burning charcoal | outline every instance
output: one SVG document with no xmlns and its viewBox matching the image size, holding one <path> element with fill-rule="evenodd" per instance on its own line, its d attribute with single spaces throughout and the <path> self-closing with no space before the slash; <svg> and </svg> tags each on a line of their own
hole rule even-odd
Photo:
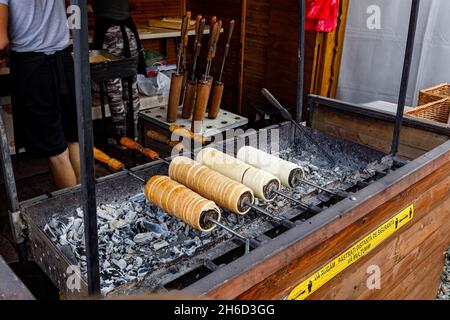
<svg viewBox="0 0 450 320">
<path fill-rule="evenodd" d="M 182 253 L 179 249 L 178 247 L 173 247 L 171 250 L 172 253 L 176 256 L 180 256 Z"/>
<path fill-rule="evenodd" d="M 235 214 L 231 214 L 227 216 L 227 219 L 229 223 L 233 224 L 237 224 L 238 220 L 237 216 Z"/>
<path fill-rule="evenodd" d="M 138 204 L 134 207 L 134 211 L 138 213 L 139 213 L 143 212 L 143 208 Z"/>
<path fill-rule="evenodd" d="M 154 239 L 155 238 L 155 233 L 151 232 L 146 232 L 148 233 L 141 233 L 136 235 L 133 240 L 136 244 L 142 244 L 147 243 Z"/>
<path fill-rule="evenodd" d="M 123 241 L 122 240 L 119 235 L 118 235 L 114 233 L 111 238 L 111 239 L 115 244 L 119 244 Z"/>
<path fill-rule="evenodd" d="M 191 248 L 186 250 L 185 252 L 187 256 L 191 257 L 192 255 L 193 257 L 196 251 L 196 247 L 191 247 Z"/>
<path fill-rule="evenodd" d="M 122 220 L 113 219 L 115 220 L 111 221 L 110 226 L 111 229 L 114 230 L 120 229 L 124 227 L 125 225 L 126 227 L 126 222 Z"/>
<path fill-rule="evenodd" d="M 160 250 L 170 245 L 169 244 L 167 241 L 163 240 L 161 241 L 160 241 L 154 244 L 153 247 L 156 251 Z"/>
<path fill-rule="evenodd" d="M 175 266 L 173 266 L 169 268 L 168 271 L 173 274 L 175 274 L 180 270 Z"/>
<path fill-rule="evenodd" d="M 126 245 L 131 247 L 135 245 L 135 242 L 130 239 L 126 238 L 124 241 L 124 242 Z"/>
<path fill-rule="evenodd" d="M 125 260 L 121 259 L 120 260 L 116 261 L 118 260 L 112 260 L 113 264 L 120 268 L 122 270 L 126 268 L 127 266 L 127 264 Z"/>
<path fill-rule="evenodd" d="M 127 283 L 125 279 L 116 279 L 114 282 L 114 286 L 118 287 Z"/>
<path fill-rule="evenodd" d="M 141 267 L 143 263 L 143 259 L 141 257 L 137 257 L 134 263 L 135 267 L 137 268 Z"/>
<path fill-rule="evenodd" d="M 108 286 L 110 287 L 105 287 L 101 289 L 101 294 L 105 296 L 109 293 L 114 290 L 114 286 Z"/>
<path fill-rule="evenodd" d="M 146 268 L 141 268 L 143 269 L 139 269 L 138 272 L 138 277 L 140 278 L 145 277 L 145 276 L 149 271 L 150 273 L 150 269 Z"/>
<path fill-rule="evenodd" d="M 147 221 L 145 221 L 145 225 L 147 228 L 147 230 L 152 232 L 160 236 L 162 236 L 165 232 L 161 227 L 159 224 L 157 224 Z"/>
</svg>

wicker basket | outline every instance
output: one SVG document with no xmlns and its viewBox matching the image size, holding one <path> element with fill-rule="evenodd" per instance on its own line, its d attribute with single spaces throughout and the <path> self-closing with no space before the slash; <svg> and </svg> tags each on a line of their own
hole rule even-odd
<svg viewBox="0 0 450 320">
<path fill-rule="evenodd" d="M 419 98 L 419 106 L 440 100 L 444 98 L 450 98 L 450 84 L 446 83 L 445 83 L 434 87 L 420 91 Z"/>
<path fill-rule="evenodd" d="M 406 115 L 430 120 L 446 124 L 449 124 L 450 110 L 450 98 L 446 98 L 417 107 L 411 110 L 406 112 Z"/>
</svg>

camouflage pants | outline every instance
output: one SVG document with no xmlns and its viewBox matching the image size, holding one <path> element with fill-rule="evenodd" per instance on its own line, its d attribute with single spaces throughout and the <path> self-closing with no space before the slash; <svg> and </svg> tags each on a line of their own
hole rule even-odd
<svg viewBox="0 0 450 320">
<path fill-rule="evenodd" d="M 110 108 L 113 123 L 118 131 L 124 130 L 125 126 L 126 113 L 128 109 L 129 98 L 128 97 L 128 88 L 129 82 L 118 78 L 117 79 L 106 81 L 106 91 Z M 120 26 L 111 26 L 108 30 L 104 40 L 103 49 L 108 52 L 115 55 L 122 56 L 124 55 L 124 41 Z M 138 113 L 140 109 L 140 102 L 137 84 L 137 77 L 135 76 L 133 80 L 132 88 L 133 96 L 133 103 L 135 124 L 137 127 Z M 137 57 L 139 53 L 136 38 L 132 31 L 128 28 L 126 28 L 127 34 L 129 40 L 130 52 L 132 57 Z"/>
</svg>

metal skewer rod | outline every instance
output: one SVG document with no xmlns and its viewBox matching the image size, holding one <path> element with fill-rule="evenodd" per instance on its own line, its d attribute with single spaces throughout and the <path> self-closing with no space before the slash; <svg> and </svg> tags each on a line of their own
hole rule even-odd
<svg viewBox="0 0 450 320">
<path fill-rule="evenodd" d="M 198 62 L 198 59 L 201 53 L 203 35 L 205 30 L 206 18 L 205 20 L 204 18 L 200 20 L 200 24 L 197 26 L 196 33 L 196 39 L 197 37 L 194 47 L 194 51 L 195 49 L 193 64 L 192 69 L 192 80 L 193 82 L 196 78 L 196 74 Z"/>
<path fill-rule="evenodd" d="M 251 208 L 260 214 L 261 214 L 276 222 L 285 227 L 289 229 L 290 229 L 296 226 L 296 224 L 286 219 L 280 218 L 273 215 L 267 211 L 257 206 L 251 206 Z"/>
<path fill-rule="evenodd" d="M 258 247 L 259 244 L 255 241 L 244 236 L 230 228 L 215 220 L 211 218 L 208 221 L 223 229 L 240 239 L 245 242 L 245 252 L 247 255 L 250 251 L 250 248 L 251 246 L 255 248 Z"/>
<path fill-rule="evenodd" d="M 332 195 L 344 198 L 348 197 L 348 193 L 345 192 L 340 190 L 334 191 L 311 182 L 303 179 L 300 179 L 301 183 L 303 183 L 315 188 L 319 189 L 323 191 Z"/>
<path fill-rule="evenodd" d="M 276 194 L 289 200 L 306 209 L 308 209 L 317 214 L 318 212 L 319 214 L 322 210 L 316 206 L 312 205 L 308 205 L 299 200 L 292 197 L 282 192 L 278 191 L 274 191 Z"/>
<path fill-rule="evenodd" d="M 145 184 L 146 182 L 146 180 L 138 176 L 130 170 L 125 168 L 124 167 L 123 171 L 127 172 L 130 176 L 140 181 Z"/>
</svg>

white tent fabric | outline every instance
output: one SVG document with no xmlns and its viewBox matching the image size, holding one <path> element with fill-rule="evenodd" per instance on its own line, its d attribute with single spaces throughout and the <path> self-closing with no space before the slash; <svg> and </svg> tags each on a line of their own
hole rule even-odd
<svg viewBox="0 0 450 320">
<path fill-rule="evenodd" d="M 380 100 L 397 103 L 400 86 L 403 63 L 405 51 L 411 4 L 411 0 L 351 0 L 338 90 L 338 99 L 355 103 L 364 103 Z M 416 106 L 419 91 L 445 82 L 450 82 L 450 0 L 422 0 L 421 3 L 407 99 L 407 105 Z M 370 30 L 367 24 L 372 12 L 368 13 L 368 8 L 374 5 L 380 7 L 380 29 Z"/>
</svg>

